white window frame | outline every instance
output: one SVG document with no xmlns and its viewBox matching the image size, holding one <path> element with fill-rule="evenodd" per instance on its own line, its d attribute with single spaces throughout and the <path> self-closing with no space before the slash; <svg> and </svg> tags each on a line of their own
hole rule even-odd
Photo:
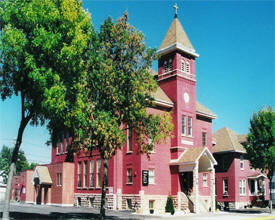
<svg viewBox="0 0 275 220">
<path fill-rule="evenodd" d="M 243 155 L 240 155 L 240 169 L 243 170 L 244 170 L 244 160 Z"/>
<path fill-rule="evenodd" d="M 207 173 L 203 173 L 203 187 L 208 187 L 208 174 Z"/>
<path fill-rule="evenodd" d="M 202 146 L 207 146 L 207 132 L 204 132 L 203 130 L 202 135 Z"/>
<path fill-rule="evenodd" d="M 95 187 L 94 175 L 95 171 L 94 168 L 95 168 L 94 164 L 94 160 L 90 160 L 90 181 L 89 185 L 91 188 Z"/>
<path fill-rule="evenodd" d="M 184 135 L 185 137 L 186 133 L 186 116 L 184 115 L 182 115 L 182 135 Z"/>
<path fill-rule="evenodd" d="M 82 186 L 82 162 L 80 161 L 78 162 L 77 171 L 77 188 L 81 188 Z"/>
<path fill-rule="evenodd" d="M 239 182 L 240 195 L 242 196 L 246 196 L 246 180 L 245 179 L 241 179 Z"/>
<path fill-rule="evenodd" d="M 167 73 L 168 71 L 168 66 L 167 61 L 164 61 L 163 69 L 164 73 Z"/>
<path fill-rule="evenodd" d="M 169 73 L 170 72 L 173 71 L 173 63 L 172 59 L 169 59 L 168 68 Z"/>
<path fill-rule="evenodd" d="M 184 59 L 182 59 L 181 62 L 181 71 L 184 72 L 185 72 L 185 67 L 186 67 Z"/>
<path fill-rule="evenodd" d="M 155 184 L 155 169 L 154 168 L 150 168 L 149 171 L 149 179 L 148 183 L 151 184 Z"/>
<path fill-rule="evenodd" d="M 88 162 L 86 159 L 83 164 L 83 188 L 87 188 L 88 184 Z"/>
<path fill-rule="evenodd" d="M 133 151 L 133 146 L 132 135 L 132 131 L 133 130 L 129 129 L 127 131 L 127 153 L 132 153 Z"/>
<path fill-rule="evenodd" d="M 133 172 L 132 168 L 127 168 L 127 184 L 132 184 L 133 182 Z"/>
<path fill-rule="evenodd" d="M 187 60 L 186 62 L 186 66 L 185 64 L 186 72 L 188 74 L 190 74 L 191 70 L 190 72 L 191 67 L 190 69 L 190 64 Z"/>
<path fill-rule="evenodd" d="M 102 160 L 98 159 L 96 161 L 96 188 L 101 188 L 101 183 L 102 185 L 101 180 L 101 161 Z"/>
<path fill-rule="evenodd" d="M 188 117 L 188 128 L 187 133 L 188 131 L 188 136 L 192 136 L 192 117 Z"/>
<path fill-rule="evenodd" d="M 62 186 L 62 173 L 57 173 L 57 181 L 56 185 L 58 186 Z"/>
<path fill-rule="evenodd" d="M 228 195 L 229 193 L 229 185 L 228 178 L 224 178 L 226 179 L 223 179 L 223 195 Z M 227 183 L 227 191 L 226 189 L 225 185 L 226 187 L 225 180 Z"/>
</svg>

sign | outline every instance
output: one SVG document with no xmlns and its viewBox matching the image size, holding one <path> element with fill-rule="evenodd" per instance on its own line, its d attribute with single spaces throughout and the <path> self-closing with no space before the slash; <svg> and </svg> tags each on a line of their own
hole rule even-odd
<svg viewBox="0 0 275 220">
<path fill-rule="evenodd" d="M 142 185 L 144 186 L 148 186 L 149 176 L 149 170 L 143 170 L 142 173 Z"/>
</svg>

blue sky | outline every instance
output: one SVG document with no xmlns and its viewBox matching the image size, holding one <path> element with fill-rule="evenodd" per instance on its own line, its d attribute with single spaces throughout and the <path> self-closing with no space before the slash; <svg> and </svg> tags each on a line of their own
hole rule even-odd
<svg viewBox="0 0 275 220">
<path fill-rule="evenodd" d="M 173 4 L 178 3 L 178 16 L 197 53 L 201 55 L 196 61 L 197 89 L 197 100 L 217 114 L 217 118 L 213 123 L 213 132 L 225 126 L 241 134 L 248 133 L 250 115 L 265 105 L 275 107 L 275 69 L 274 65 L 275 43 L 275 30 L 274 26 L 275 18 L 275 1 L 210 1 L 206 0 L 196 1 L 144 1 L 111 1 L 105 0 L 101 1 L 83 0 L 83 7 L 92 14 L 92 23 L 97 30 L 106 18 L 110 16 L 115 20 L 121 16 L 126 9 L 129 14 L 129 23 L 144 33 L 147 46 L 158 48 L 162 41 L 172 21 L 174 14 Z M 51 150 L 45 143 L 49 138 L 48 132 L 45 128 L 28 126 L 23 137 L 22 147 L 29 161 L 43 163 L 50 162 Z M 17 133 L 20 117 L 19 98 L 13 98 L 0 103 L 0 148 L 4 144 L 12 146 Z M 155 62 L 153 68 L 157 70 Z"/>
</svg>

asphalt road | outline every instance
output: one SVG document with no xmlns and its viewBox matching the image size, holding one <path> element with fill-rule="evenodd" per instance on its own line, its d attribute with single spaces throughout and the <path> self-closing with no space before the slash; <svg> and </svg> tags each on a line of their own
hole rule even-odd
<svg viewBox="0 0 275 220">
<path fill-rule="evenodd" d="M 97 219 L 99 215 L 99 210 L 91 208 L 69 207 L 48 206 L 40 205 L 25 204 L 15 203 L 11 203 L 10 211 L 13 218 L 11 219 L 49 220 L 54 219 L 67 220 L 71 219 L 72 220 Z M 136 220 L 143 219 L 154 219 L 189 220 L 260 220 L 271 219 L 275 220 L 275 210 L 270 214 L 261 210 L 245 210 L 233 212 L 219 212 L 215 213 L 191 214 L 176 213 L 173 216 L 169 215 L 137 215 L 132 212 L 128 211 L 117 211 L 107 210 L 106 215 L 108 219 L 130 219 Z M 3 210 L 3 206 L 0 202 L 0 213 Z"/>
</svg>

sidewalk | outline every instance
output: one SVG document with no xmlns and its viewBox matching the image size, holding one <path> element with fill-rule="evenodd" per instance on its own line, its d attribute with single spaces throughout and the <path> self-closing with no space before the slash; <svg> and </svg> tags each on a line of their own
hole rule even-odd
<svg viewBox="0 0 275 220">
<path fill-rule="evenodd" d="M 199 214 L 189 213 L 191 214 L 186 214 L 182 212 L 177 212 L 172 216 L 168 214 L 162 215 L 137 215 L 130 211 L 120 211 L 106 210 L 106 220 L 118 220 L 122 219 L 137 220 L 145 219 L 147 220 L 151 219 L 153 220 L 157 219 L 184 220 L 246 220 L 264 220 L 271 219 L 275 220 L 275 211 L 271 215 L 263 210 L 250 210 L 240 210 L 232 212 L 203 213 Z M 49 206 L 43 205 L 38 205 L 15 203 L 11 203 L 10 212 L 11 219 L 20 219 L 43 220 L 54 220 L 52 219 L 73 220 L 98 219 L 99 215 L 99 210 L 94 208 L 72 207 Z M 3 204 L 0 203 L 0 213 L 3 209 Z"/>
</svg>

